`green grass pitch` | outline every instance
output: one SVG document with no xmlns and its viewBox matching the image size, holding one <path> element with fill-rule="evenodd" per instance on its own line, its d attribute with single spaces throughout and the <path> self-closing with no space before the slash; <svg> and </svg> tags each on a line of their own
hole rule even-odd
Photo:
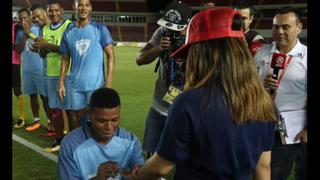
<svg viewBox="0 0 320 180">
<path fill-rule="evenodd" d="M 116 63 L 112 86 L 115 89 L 119 92 L 122 104 L 121 109 L 121 122 L 120 126 L 134 133 L 140 140 L 142 142 L 146 117 L 151 104 L 154 89 L 154 85 L 157 75 L 154 71 L 155 63 L 143 66 L 137 66 L 135 62 L 135 58 L 139 49 L 136 47 L 115 47 Z M 13 161 L 13 170 L 12 174 L 14 180 L 53 180 L 57 179 L 57 163 L 54 162 L 38 154 L 32 150 L 14 141 L 13 142 Z M 13 132 L 23 138 L 44 148 L 50 146 L 51 138 L 38 138 L 36 135 L 46 130 L 43 128 L 34 132 L 27 132 L 23 129 L 13 129 Z M 32 123 L 32 116 L 29 104 L 29 97 L 25 96 L 26 104 L 26 113 L 27 123 Z M 16 120 L 18 116 L 17 107 L 16 97 L 13 94 L 12 99 L 13 103 L 12 108 L 13 110 L 12 115 Z M 41 105 L 40 113 L 42 126 L 46 126 L 45 116 Z M 172 172 L 167 176 L 167 180 L 172 179 Z M 289 180 L 293 180 L 293 173 L 292 173 Z"/>
<path fill-rule="evenodd" d="M 139 139 L 142 142 L 144 130 L 145 119 L 151 104 L 154 89 L 154 85 L 157 75 L 154 71 L 155 63 L 144 66 L 137 66 L 135 62 L 135 58 L 139 49 L 136 47 L 115 47 L 115 52 L 116 60 L 115 69 L 112 86 L 120 94 L 121 102 L 121 122 L 120 126 L 134 133 Z M 34 152 L 21 144 L 14 142 L 13 145 L 13 179 L 21 179 L 25 180 L 32 179 L 57 179 L 56 163 Z M 27 132 L 23 129 L 13 129 L 13 132 L 23 138 L 44 148 L 50 146 L 50 142 L 53 138 L 38 138 L 36 135 L 46 130 L 43 128 L 34 132 Z M 32 116 L 31 109 L 29 105 L 29 97 L 25 95 L 26 105 L 26 115 L 27 123 L 32 123 Z M 16 120 L 18 116 L 16 98 L 13 94 L 12 99 L 13 103 L 12 108 L 13 110 L 12 115 Z M 41 119 L 41 125 L 46 126 L 45 115 L 41 105 L 40 113 Z"/>
</svg>

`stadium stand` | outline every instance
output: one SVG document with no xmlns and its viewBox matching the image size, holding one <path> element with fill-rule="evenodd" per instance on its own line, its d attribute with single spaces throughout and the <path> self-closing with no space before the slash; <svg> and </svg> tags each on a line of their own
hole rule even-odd
<svg viewBox="0 0 320 180">
<path fill-rule="evenodd" d="M 116 6 L 114 2 L 104 1 L 92 1 L 93 11 L 100 11 L 115 12 L 116 10 Z"/>
<path fill-rule="evenodd" d="M 135 27 L 125 26 L 121 26 L 122 37 L 122 41 L 132 41 L 133 38 L 134 40 L 139 42 L 146 41 L 146 39 L 144 37 L 144 27 Z"/>
<path fill-rule="evenodd" d="M 147 8 L 146 3 L 130 2 L 119 2 L 119 11 L 122 12 L 146 12 Z"/>
<path fill-rule="evenodd" d="M 105 23 L 111 32 L 114 41 L 144 42 L 151 38 L 153 33 L 159 26 L 155 23 L 160 17 L 160 13 L 163 11 L 155 12 L 148 12 L 147 1 L 149 0 L 92 0 L 93 8 L 92 18 L 97 21 Z M 267 40 L 271 38 L 272 18 L 278 8 L 282 6 L 289 5 L 298 8 L 302 15 L 302 21 L 304 29 L 300 37 L 305 44 L 307 43 L 307 35 L 306 31 L 307 27 L 307 4 L 306 0 L 251 0 L 252 3 L 257 11 L 252 27 L 254 29 L 260 32 Z M 13 0 L 13 6 L 17 11 L 18 7 L 28 7 L 35 2 L 45 4 L 47 0 Z M 70 18 L 74 17 L 74 12 L 72 9 L 73 0 L 64 0 L 65 14 L 66 18 Z M 204 8 L 201 5 L 202 0 L 180 0 L 189 5 L 194 9 L 200 10 Z M 223 6 L 231 7 L 231 5 L 234 0 L 215 0 L 216 7 Z"/>
</svg>

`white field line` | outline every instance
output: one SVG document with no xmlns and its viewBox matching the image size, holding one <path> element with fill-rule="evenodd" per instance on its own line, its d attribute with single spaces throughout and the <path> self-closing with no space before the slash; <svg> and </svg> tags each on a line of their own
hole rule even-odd
<svg viewBox="0 0 320 180">
<path fill-rule="evenodd" d="M 51 160 L 52 160 L 57 163 L 58 162 L 58 158 L 55 154 L 43 152 L 43 148 L 41 148 L 41 147 L 26 140 L 18 136 L 13 133 L 12 135 L 12 139 L 20 143 L 21 144 L 22 144 L 33 150 Z"/>
</svg>

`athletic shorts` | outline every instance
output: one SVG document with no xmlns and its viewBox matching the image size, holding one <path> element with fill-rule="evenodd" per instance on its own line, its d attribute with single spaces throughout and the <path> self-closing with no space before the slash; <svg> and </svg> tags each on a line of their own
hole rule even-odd
<svg viewBox="0 0 320 180">
<path fill-rule="evenodd" d="M 67 76 L 64 81 L 64 83 L 66 94 L 62 101 L 59 99 L 58 90 L 57 92 L 58 87 L 58 83 L 59 79 L 57 78 L 48 78 L 47 81 L 47 85 L 49 102 L 49 106 L 51 109 L 56 108 L 67 110 L 71 109 L 71 103 L 70 84 L 69 79 Z"/>
<path fill-rule="evenodd" d="M 151 152 L 151 153 L 155 152 L 157 146 L 160 140 L 161 135 L 165 125 L 166 120 L 166 116 L 165 116 L 161 114 L 151 107 L 149 111 L 148 116 L 145 123 L 145 129 L 143 143 L 143 150 L 147 152 Z"/>
<path fill-rule="evenodd" d="M 22 89 L 23 94 L 31 95 L 32 94 L 39 94 L 43 95 L 44 93 L 43 87 L 44 89 L 43 80 L 43 75 L 35 74 L 28 72 L 23 72 L 22 79 L 23 86 Z"/>
<path fill-rule="evenodd" d="M 88 107 L 88 106 L 90 102 L 90 98 L 94 90 L 90 91 L 78 91 L 74 90 L 71 86 L 71 97 L 72 101 L 71 108 L 73 110 L 80 110 Z"/>
<path fill-rule="evenodd" d="M 20 64 L 12 64 L 12 87 L 15 88 L 21 88 L 21 77 Z"/>
</svg>

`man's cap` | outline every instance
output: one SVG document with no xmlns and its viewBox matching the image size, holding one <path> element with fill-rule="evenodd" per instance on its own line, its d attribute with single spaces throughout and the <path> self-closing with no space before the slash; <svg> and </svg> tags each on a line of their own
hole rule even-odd
<svg viewBox="0 0 320 180">
<path fill-rule="evenodd" d="M 232 30 L 232 25 L 234 16 L 240 12 L 234 10 L 230 8 L 215 8 L 213 9 L 209 9 L 201 12 L 197 14 L 191 19 L 187 29 L 186 40 L 184 45 L 177 50 L 171 54 L 171 57 L 180 58 L 186 58 L 189 48 L 190 44 L 203 41 L 214 39 L 229 37 L 244 37 L 243 29 L 237 30 Z"/>
<path fill-rule="evenodd" d="M 157 24 L 165 27 L 172 30 L 176 31 L 180 31 L 186 28 L 192 16 L 192 9 L 187 5 L 183 3 L 179 2 L 173 1 L 165 8 L 163 16 L 157 22 Z"/>
</svg>

